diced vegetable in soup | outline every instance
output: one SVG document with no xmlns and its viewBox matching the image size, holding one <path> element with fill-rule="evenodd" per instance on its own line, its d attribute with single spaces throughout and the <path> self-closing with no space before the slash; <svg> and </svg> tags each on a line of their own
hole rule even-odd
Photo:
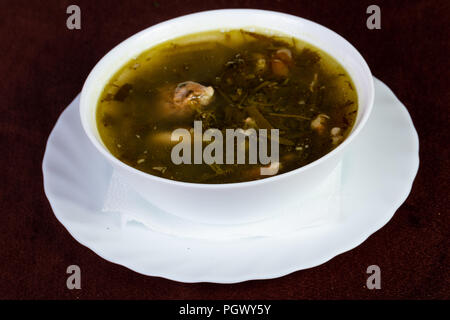
<svg viewBox="0 0 450 320">
<path fill-rule="evenodd" d="M 342 143 L 352 129 L 357 113 L 357 94 L 350 76 L 334 59 L 324 52 L 300 40 L 282 36 L 273 36 L 241 30 L 214 31 L 186 36 L 161 44 L 146 51 L 120 69 L 106 85 L 98 103 L 97 114 L 97 126 L 103 142 L 113 155 L 130 166 L 156 176 L 179 181 L 199 183 L 231 183 L 255 180 L 270 177 L 261 173 L 261 168 L 275 168 L 274 174 L 281 174 L 304 166 L 323 156 Z M 248 140 L 243 144 L 248 160 L 243 163 L 225 161 L 226 156 L 225 137 L 228 129 L 240 129 L 244 132 L 267 130 L 267 135 L 257 135 L 258 143 L 260 139 L 276 140 L 279 154 L 278 161 L 269 164 L 249 161 L 251 148 Z M 196 134 L 195 123 L 200 123 L 203 135 L 208 129 L 216 129 L 223 134 L 223 160 L 211 163 L 194 160 L 194 145 L 199 138 Z M 189 163 L 174 163 L 172 156 L 173 149 L 181 140 L 172 138 L 174 131 L 181 128 L 189 133 L 192 152 L 182 155 L 190 158 Z M 205 148 L 216 139 L 202 139 L 199 146 Z M 278 129 L 278 137 L 271 136 L 271 129 Z M 268 153 L 275 151 L 268 141 Z"/>
</svg>

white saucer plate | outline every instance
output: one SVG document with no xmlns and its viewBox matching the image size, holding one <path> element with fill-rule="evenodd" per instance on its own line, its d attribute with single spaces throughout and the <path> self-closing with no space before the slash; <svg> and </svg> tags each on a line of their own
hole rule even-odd
<svg viewBox="0 0 450 320">
<path fill-rule="evenodd" d="M 318 227 L 304 229 L 282 236 L 243 238 L 223 241 L 179 237 L 160 233 L 150 230 L 139 224 L 128 224 L 122 228 L 120 215 L 102 212 L 103 202 L 113 170 L 91 144 L 82 129 L 79 118 L 78 106 L 79 97 L 74 100 L 61 115 L 49 138 L 43 162 L 44 189 L 55 215 L 77 241 L 89 248 L 106 260 L 119 264 L 144 275 L 157 276 L 183 282 L 200 282 L 233 283 L 249 280 L 275 278 L 300 270 L 317 266 L 359 245 L 388 222 L 409 194 L 419 166 L 418 150 L 419 146 L 417 134 L 407 110 L 386 85 L 375 78 L 376 97 L 374 109 L 366 126 L 347 151 L 342 166 L 341 206 L 342 216 L 338 222 Z"/>
</svg>

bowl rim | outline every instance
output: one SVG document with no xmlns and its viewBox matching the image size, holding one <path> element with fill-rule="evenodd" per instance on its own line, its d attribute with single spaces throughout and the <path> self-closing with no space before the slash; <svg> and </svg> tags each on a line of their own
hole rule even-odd
<svg viewBox="0 0 450 320">
<path fill-rule="evenodd" d="M 90 72 L 84 84 L 81 92 L 79 113 L 82 126 L 89 139 L 100 153 L 104 155 L 111 163 L 127 170 L 130 174 L 137 175 L 155 182 L 164 183 L 180 187 L 187 187 L 201 189 L 216 189 L 243 188 L 282 180 L 310 169 L 317 166 L 340 153 L 348 146 L 361 131 L 365 125 L 370 115 L 373 108 L 375 92 L 373 78 L 371 71 L 365 60 L 360 53 L 353 45 L 340 35 L 334 31 L 322 25 L 307 19 L 293 15 L 276 11 L 256 9 L 219 9 L 196 12 L 170 19 L 151 26 L 133 35 L 122 41 L 101 58 Z M 278 15 L 280 18 L 295 19 L 323 30 L 325 32 L 331 33 L 352 50 L 356 58 L 360 60 L 362 67 L 369 78 L 368 99 L 367 107 L 359 123 L 355 124 L 348 136 L 342 143 L 332 150 L 321 157 L 306 165 L 290 171 L 261 179 L 249 181 L 228 183 L 212 184 L 187 182 L 158 177 L 132 167 L 113 156 L 92 134 L 83 114 L 83 110 L 88 108 L 81 107 L 87 104 L 86 92 L 88 88 L 95 79 L 95 77 L 101 68 L 104 61 L 113 55 L 129 42 L 130 42 L 146 33 L 154 31 L 161 27 L 176 23 L 183 23 L 184 20 L 191 19 L 201 16 L 220 13 L 235 14 L 251 14 Z M 335 56 L 327 52 L 331 56 L 335 59 Z M 220 24 L 216 29 L 221 29 Z"/>
</svg>

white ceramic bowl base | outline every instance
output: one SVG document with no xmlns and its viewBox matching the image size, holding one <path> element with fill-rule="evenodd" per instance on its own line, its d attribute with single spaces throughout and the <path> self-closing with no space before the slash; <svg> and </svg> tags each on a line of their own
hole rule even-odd
<svg viewBox="0 0 450 320">
<path fill-rule="evenodd" d="M 298 232 L 300 229 L 314 227 L 334 222 L 340 218 L 341 211 L 340 207 L 341 179 L 342 166 L 340 163 L 337 168 L 324 180 L 320 187 L 310 192 L 289 207 L 281 205 L 270 213 L 271 217 L 250 223 L 226 224 L 212 224 L 180 218 L 178 212 L 169 213 L 160 209 L 145 199 L 129 185 L 123 179 L 117 171 L 113 171 L 109 186 L 104 201 L 102 212 L 121 215 L 123 225 L 130 223 L 139 223 L 156 232 L 180 237 L 213 240 L 231 240 L 241 238 L 275 236 L 286 235 L 293 232 Z M 177 201 L 176 196 L 171 201 Z M 273 199 L 278 203 L 277 199 Z"/>
<path fill-rule="evenodd" d="M 122 228 L 119 215 L 103 213 L 101 209 L 113 169 L 88 140 L 80 124 L 77 99 L 62 114 L 49 138 L 43 162 L 43 170 L 45 191 L 56 217 L 77 241 L 91 249 L 106 260 L 125 266 L 134 271 L 151 276 L 157 276 L 184 282 L 204 282 L 231 283 L 249 280 L 274 278 L 299 270 L 313 267 L 357 246 L 388 222 L 409 194 L 419 165 L 418 152 L 418 137 L 407 110 L 386 85 L 375 79 L 376 98 L 374 108 L 366 126 L 346 152 L 343 160 L 341 196 L 342 217 L 338 222 L 317 227 L 304 229 L 284 236 L 245 238 L 226 241 L 187 238 L 155 232 L 137 224 L 128 224 Z"/>
</svg>

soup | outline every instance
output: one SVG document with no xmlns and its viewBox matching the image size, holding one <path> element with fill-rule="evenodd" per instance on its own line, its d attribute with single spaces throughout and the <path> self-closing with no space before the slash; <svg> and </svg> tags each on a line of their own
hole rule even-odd
<svg viewBox="0 0 450 320">
<path fill-rule="evenodd" d="M 272 168 L 272 174 L 280 174 L 302 167 L 325 155 L 339 145 L 347 136 L 351 130 L 357 115 L 357 95 L 352 81 L 346 70 L 329 55 L 309 44 L 294 38 L 270 35 L 242 30 L 214 31 L 185 36 L 163 43 L 144 52 L 121 68 L 106 85 L 98 102 L 96 118 L 98 130 L 103 143 L 115 157 L 132 167 L 156 176 L 179 181 L 199 183 L 230 183 L 256 180 L 271 176 L 261 174 L 263 168 Z M 213 152 L 217 161 L 196 161 L 194 151 L 187 153 L 184 148 L 181 155 L 189 160 L 181 164 L 173 159 L 174 148 L 183 140 L 191 145 L 193 151 L 199 146 L 204 149 L 218 138 L 206 140 L 198 134 L 198 129 L 204 134 L 213 128 L 225 137 L 230 129 L 244 133 L 260 133 L 255 138 L 256 146 L 261 147 L 262 139 L 267 139 L 267 154 L 277 152 L 277 160 L 269 164 L 251 160 L 252 145 L 249 138 L 240 147 L 238 139 L 232 141 L 245 152 L 244 162 L 236 160 L 239 152 L 234 152 L 230 162 L 227 157 L 228 147 L 223 146 L 223 154 L 218 158 L 217 149 Z M 189 137 L 174 138 L 173 133 L 180 128 L 189 133 Z"/>
</svg>

